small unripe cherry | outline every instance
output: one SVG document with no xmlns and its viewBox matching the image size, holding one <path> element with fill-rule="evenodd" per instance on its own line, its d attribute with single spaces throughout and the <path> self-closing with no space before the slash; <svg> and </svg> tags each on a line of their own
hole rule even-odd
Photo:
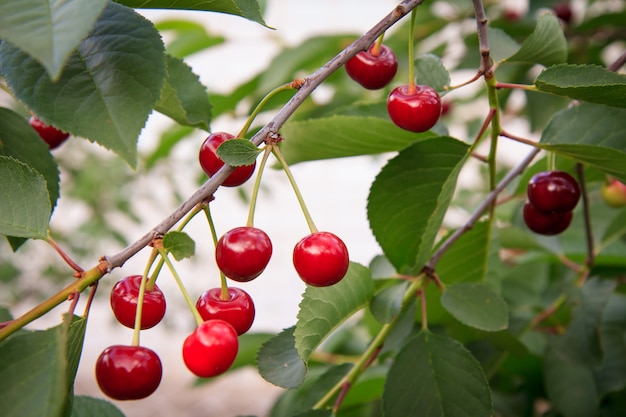
<svg viewBox="0 0 626 417">
<path fill-rule="evenodd" d="M 620 208 L 626 206 L 626 184 L 621 182 L 616 179 L 611 179 L 610 182 L 603 184 L 601 188 L 601 195 L 605 203 L 609 206 L 615 208 Z"/>
</svg>

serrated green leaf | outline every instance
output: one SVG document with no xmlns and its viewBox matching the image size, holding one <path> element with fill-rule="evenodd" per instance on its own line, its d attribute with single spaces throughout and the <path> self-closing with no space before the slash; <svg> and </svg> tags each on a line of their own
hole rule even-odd
<svg viewBox="0 0 626 417">
<path fill-rule="evenodd" d="M 515 54 L 520 49 L 520 45 L 504 31 L 502 29 L 489 27 L 488 26 L 487 31 L 489 41 L 491 57 L 497 62 L 499 62 Z"/>
<path fill-rule="evenodd" d="M 57 163 L 51 154 L 47 145 L 41 139 L 34 129 L 30 126 L 27 120 L 12 111 L 5 108 L 0 108 L 0 155 L 12 157 L 26 164 L 41 174 L 45 178 L 47 191 L 49 196 L 49 204 L 51 208 L 55 208 L 59 195 L 59 171 Z"/>
<path fill-rule="evenodd" d="M 563 63 L 567 60 L 567 42 L 564 35 L 558 18 L 553 13 L 544 13 L 539 16 L 537 20 L 537 24 L 533 32 L 522 44 L 518 51 L 514 54 L 506 59 L 507 62 L 520 62 L 533 64 L 537 63 L 546 66 Z"/>
<path fill-rule="evenodd" d="M 600 329 L 600 337 L 602 341 L 603 354 L 603 362 L 601 366 L 593 370 L 598 394 L 601 397 L 609 393 L 621 390 L 626 386 L 626 342 L 624 339 L 624 329 L 618 326 L 612 325 L 603 325 Z"/>
<path fill-rule="evenodd" d="M 195 241 L 186 233 L 178 231 L 169 231 L 163 238 L 163 248 L 174 256 L 177 261 L 194 256 L 195 251 Z"/>
<path fill-rule="evenodd" d="M 87 0 L 63 1 L 39 0 L 6 0 L 0 3 L 0 36 L 25 52 L 41 63 L 53 80 L 58 78 L 65 63 L 73 51 L 85 36 L 89 33 L 98 17 L 107 4 L 107 0 Z"/>
<path fill-rule="evenodd" d="M 536 88 L 540 91 L 598 104 L 603 104 L 618 107 L 626 107 L 626 75 L 613 72 L 603 67 L 595 65 L 573 65 L 563 64 L 547 68 L 538 75 L 534 82 Z"/>
<path fill-rule="evenodd" d="M 402 283 L 385 288 L 377 294 L 375 295 L 370 304 L 370 309 L 373 316 L 381 323 L 389 323 L 395 318 L 400 311 L 403 303 L 404 295 L 408 286 L 409 282 L 400 282 Z"/>
<path fill-rule="evenodd" d="M 350 263 L 349 269 L 343 279 L 334 285 L 327 287 L 306 287 L 297 317 L 298 319 L 294 332 L 295 346 L 302 360 L 306 363 L 312 351 L 337 327 L 353 314 L 365 306 L 372 296 L 374 291 L 373 281 L 368 269 L 356 263 Z"/>
<path fill-rule="evenodd" d="M 75 396 L 73 401 L 71 417 L 124 417 L 124 414 L 111 402 L 101 399 L 82 395 L 78 396 Z"/>
<path fill-rule="evenodd" d="M 222 44 L 226 40 L 222 36 L 218 36 L 209 34 L 205 26 L 197 22 L 186 20 L 170 19 L 172 20 L 161 20 L 154 25 L 162 33 L 169 32 L 173 34 L 173 39 L 167 43 L 166 48 L 168 54 L 178 58 L 183 58 L 208 48 Z"/>
<path fill-rule="evenodd" d="M 433 133 L 427 132 L 419 134 L 406 131 L 397 127 L 390 121 L 382 118 L 350 116 L 332 116 L 327 117 L 286 123 L 281 130 L 284 140 L 281 144 L 281 151 L 289 164 L 293 164 L 304 161 L 374 154 L 400 150 L 415 142 L 434 137 Z"/>
<path fill-rule="evenodd" d="M 254 164 L 258 155 L 263 151 L 247 139 L 230 139 L 232 140 L 227 140 L 221 143 L 217 149 L 217 154 L 222 161 L 231 166 L 245 166 Z"/>
<path fill-rule="evenodd" d="M 439 137 L 416 143 L 405 149 L 387 163 L 373 182 L 369 195 L 367 209 L 371 229 L 387 257 L 400 273 L 414 273 L 420 271 L 430 254 L 433 243 L 453 194 L 458 174 L 467 156 L 468 145 L 449 137 Z"/>
<path fill-rule="evenodd" d="M 506 329 L 508 326 L 508 308 L 506 302 L 496 293 L 490 288 L 484 284 L 467 282 L 468 283 L 460 283 L 447 286 L 441 297 L 442 305 L 459 321 L 471 327 L 486 331 L 497 331 Z"/>
<path fill-rule="evenodd" d="M 171 118 L 180 124 L 200 128 L 208 131 L 211 118 L 211 105 L 209 101 L 205 86 L 200 83 L 199 79 L 182 60 L 166 55 L 167 72 L 167 76 L 159 99 L 155 105 L 154 109 Z"/>
<path fill-rule="evenodd" d="M 166 75 L 163 47 L 160 35 L 150 21 L 128 8 L 115 3 L 109 3 L 100 16 L 92 31 L 79 45 L 68 61 L 60 77 L 56 82 L 52 82 L 43 66 L 25 53 L 6 42 L 0 44 L 0 70 L 16 96 L 46 123 L 73 134 L 87 138 L 117 153 L 132 166 L 136 165 L 137 142 L 138 136 L 158 99 Z"/>
<path fill-rule="evenodd" d="M 603 236 L 602 237 L 600 247 L 604 249 L 612 242 L 620 238 L 626 234 L 626 210 L 620 211 L 606 228 Z"/>
<path fill-rule="evenodd" d="M 418 56 L 414 63 L 417 83 L 423 85 L 427 85 L 438 91 L 444 91 L 444 87 L 449 86 L 450 84 L 450 78 L 447 70 L 439 57 L 431 54 L 425 54 L 425 55 Z"/>
<path fill-rule="evenodd" d="M 493 414 L 491 394 L 488 382 L 479 363 L 463 345 L 451 338 L 423 331 L 403 347 L 390 369 L 383 394 L 383 409 L 386 417 L 396 417 L 421 415 L 431 417 L 487 417 Z"/>
<path fill-rule="evenodd" d="M 540 145 L 545 150 L 569 157 L 594 167 L 617 178 L 622 182 L 626 182 L 626 143 L 623 139 L 623 133 L 626 129 L 626 109 L 594 104 L 584 103 L 559 112 L 550 122 L 544 130 L 541 138 Z"/>
<path fill-rule="evenodd" d="M 306 365 L 296 350 L 294 335 L 295 326 L 284 330 L 280 333 L 262 345 L 258 352 L 257 361 L 257 366 L 262 377 L 269 382 L 280 387 L 291 389 L 296 388 L 301 385 L 305 378 L 307 373 Z"/>
<path fill-rule="evenodd" d="M 3 197 L 0 203 L 0 234 L 17 237 L 46 239 L 51 210 L 45 178 L 41 174 L 25 164 L 10 157 L 0 156 L 0 193 Z"/>
</svg>

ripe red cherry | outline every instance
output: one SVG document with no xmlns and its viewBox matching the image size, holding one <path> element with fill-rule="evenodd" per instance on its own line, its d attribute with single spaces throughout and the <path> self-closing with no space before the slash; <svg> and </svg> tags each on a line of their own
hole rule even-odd
<svg viewBox="0 0 626 417">
<path fill-rule="evenodd" d="M 430 129 L 436 124 L 440 117 L 442 112 L 442 106 L 439 94 L 431 86 L 417 85 L 413 91 L 408 84 L 394 88 L 390 94 L 387 101 L 387 107 L 388 113 L 392 121 L 399 127 L 412 132 L 424 132 Z"/>
<path fill-rule="evenodd" d="M 217 149 L 223 142 L 234 138 L 234 136 L 225 132 L 217 132 L 209 135 L 202 144 L 199 153 L 199 160 L 202 168 L 209 177 L 213 176 L 225 163 L 217 155 Z M 239 186 L 248 180 L 254 172 L 256 163 L 251 164 L 253 165 L 241 166 L 236 168 L 226 179 L 222 185 L 229 187 Z"/>
<path fill-rule="evenodd" d="M 206 321 L 197 327 L 185 340 L 183 344 L 182 351 L 184 363 L 191 372 L 200 377 L 211 377 L 219 375 L 229 369 L 236 357 L 238 350 L 238 342 L 237 333 L 231 325 L 223 320 L 214 319 Z"/>
<path fill-rule="evenodd" d="M 294 266 L 301 279 L 306 283 L 310 285 L 320 287 L 332 285 L 340 281 L 345 275 L 348 269 L 349 263 L 349 256 L 347 248 L 343 241 L 334 234 L 327 232 L 315 232 L 305 237 L 295 245 L 293 253 L 293 260 Z"/>
<path fill-rule="evenodd" d="M 555 235 L 562 232 L 568 228 L 572 220 L 573 215 L 572 211 L 560 213 L 548 213 L 537 210 L 530 202 L 526 202 L 523 208 L 523 217 L 526 224 L 530 229 L 536 233 L 544 235 Z"/>
<path fill-rule="evenodd" d="M 197 301 L 196 306 L 202 318 L 206 321 L 213 319 L 220 319 L 231 324 L 239 336 L 248 331 L 253 323 L 255 315 L 255 307 L 252 299 L 248 293 L 239 288 L 228 287 L 229 300 L 225 300 L 221 298 L 221 288 L 213 288 L 206 291 L 201 295 Z"/>
<path fill-rule="evenodd" d="M 382 44 L 378 47 L 375 43 L 366 51 L 362 51 L 350 59 L 345 65 L 345 69 L 350 77 L 367 89 L 373 90 L 383 88 L 392 80 L 396 73 L 398 65 L 396 56 L 390 48 Z"/>
<path fill-rule="evenodd" d="M 271 241 L 266 233 L 258 228 L 250 227 L 237 227 L 224 234 L 219 240 L 217 245 L 215 254 L 217 264 L 220 269 L 227 277 L 239 282 L 246 282 L 255 278 L 261 274 L 267 265 L 272 255 L 272 245 Z"/>
<path fill-rule="evenodd" d="M 616 179 L 611 179 L 609 183 L 603 184 L 601 188 L 601 195 L 604 201 L 607 205 L 611 207 L 618 208 L 626 206 L 626 184 L 621 182 Z"/>
<path fill-rule="evenodd" d="M 572 21 L 573 15 L 573 11 L 569 2 L 561 2 L 551 6 L 556 16 L 560 19 L 565 23 L 568 24 Z"/>
<path fill-rule="evenodd" d="M 571 211 L 575 208 L 580 198 L 581 191 L 577 181 L 568 173 L 561 171 L 548 171 L 538 173 L 531 178 L 527 188 L 527 194 L 529 202 L 539 211 L 547 213 L 555 212 L 560 213 Z"/>
<path fill-rule="evenodd" d="M 62 131 L 50 125 L 46 125 L 45 123 L 35 116 L 31 116 L 29 120 L 29 124 L 36 130 L 39 135 L 48 145 L 49 149 L 54 149 L 59 146 L 69 138 L 70 134 Z"/>
<path fill-rule="evenodd" d="M 95 371 L 97 383 L 104 394 L 116 400 L 133 400 L 145 398 L 153 393 L 159 385 L 162 377 L 162 365 L 160 359 L 156 353 L 150 349 L 140 346 L 113 345 L 107 348 L 101 353 L 96 362 Z"/>
<path fill-rule="evenodd" d="M 115 316 L 120 323 L 129 328 L 134 328 L 142 275 L 132 275 L 124 278 L 117 282 L 112 289 L 110 296 L 110 304 Z M 164 316 L 166 309 L 166 303 L 164 295 L 156 284 L 151 290 L 146 289 L 144 293 L 141 322 L 141 329 L 148 329 L 153 327 L 161 321 Z"/>
</svg>

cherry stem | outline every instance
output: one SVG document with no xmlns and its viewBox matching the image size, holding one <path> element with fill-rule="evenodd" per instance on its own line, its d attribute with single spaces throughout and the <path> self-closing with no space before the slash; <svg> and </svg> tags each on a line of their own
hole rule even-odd
<svg viewBox="0 0 626 417">
<path fill-rule="evenodd" d="M 291 90 L 295 89 L 296 83 L 291 82 L 282 85 L 269 92 L 257 105 L 253 110 L 247 119 L 244 125 L 241 129 L 237 136 L 239 138 L 244 138 L 248 131 L 253 121 L 270 99 L 282 91 Z"/>
<path fill-rule="evenodd" d="M 423 331 L 428 331 L 428 324 L 427 305 L 425 293 L 425 286 L 419 290 L 419 294 L 421 310 L 421 326 Z"/>
<path fill-rule="evenodd" d="M 377 39 L 375 43 L 373 45 L 369 50 L 370 53 L 374 56 L 379 56 L 380 54 L 381 48 L 383 41 L 384 35 L 384 31 Z"/>
<path fill-rule="evenodd" d="M 206 204 L 204 208 L 204 212 L 208 222 L 214 246 L 216 248 L 218 243 L 218 239 L 215 226 L 210 209 L 210 205 Z M 230 295 L 228 289 L 228 284 L 225 276 L 222 271 L 218 267 L 220 278 L 220 286 L 221 288 L 220 299 L 227 301 L 230 300 Z"/>
<path fill-rule="evenodd" d="M 576 166 L 576 170 L 581 191 L 581 198 L 583 206 L 583 210 L 585 230 L 587 250 L 587 256 L 585 260 L 585 265 L 588 270 L 593 266 L 595 258 L 594 248 L 593 229 L 591 223 L 591 218 L 588 193 L 587 190 L 583 164 L 577 162 Z M 589 274 L 581 276 L 579 285 L 582 285 Z"/>
<path fill-rule="evenodd" d="M 503 130 L 500 131 L 500 136 L 502 136 L 512 140 L 534 147 L 538 147 L 537 143 L 531 140 L 515 135 Z"/>
<path fill-rule="evenodd" d="M 273 153 L 280 163 L 289 180 L 296 195 L 296 197 L 303 213 L 311 233 L 316 233 L 318 230 L 314 223 L 312 217 L 309 212 L 304 200 L 291 171 L 281 152 L 279 147 L 275 144 L 271 144 L 272 151 Z"/>
<path fill-rule="evenodd" d="M 149 260 L 146 264 L 142 277 L 139 290 L 137 302 L 137 307 L 135 317 L 134 329 L 133 336 L 131 344 L 133 346 L 139 346 L 140 342 L 141 319 L 142 319 L 143 304 L 145 296 L 146 286 L 150 269 L 158 253 L 158 249 L 153 248 L 151 252 Z"/>
<path fill-rule="evenodd" d="M 411 11 L 409 30 L 408 51 L 409 77 L 408 90 L 408 94 L 414 94 L 416 90 L 415 69 L 414 55 L 415 53 L 414 49 L 415 47 L 415 27 L 416 13 L 417 9 L 416 8 Z"/>
<path fill-rule="evenodd" d="M 495 88 L 498 89 L 508 88 L 509 89 L 521 89 L 529 91 L 536 91 L 536 87 L 533 85 L 529 85 L 510 83 L 496 82 L 495 84 Z"/>
<path fill-rule="evenodd" d="M 98 285 L 98 281 L 96 281 L 91 287 L 90 293 L 88 297 L 86 302 L 85 307 L 83 314 L 83 316 L 85 319 L 89 316 L 91 305 L 92 307 L 93 300 L 97 291 Z"/>
<path fill-rule="evenodd" d="M 69 266 L 77 272 L 80 273 L 84 272 L 84 269 L 71 259 L 69 255 L 62 249 L 52 237 L 48 233 L 47 243 L 54 248 L 54 249 Z"/>
<path fill-rule="evenodd" d="M 252 227 L 254 223 L 254 217 L 258 195 L 260 188 L 262 175 L 264 171 L 268 158 L 271 152 L 271 145 L 265 145 L 264 152 L 261 161 L 259 165 L 258 170 L 253 187 L 250 203 L 249 211 L 246 225 L 249 227 Z"/>
</svg>

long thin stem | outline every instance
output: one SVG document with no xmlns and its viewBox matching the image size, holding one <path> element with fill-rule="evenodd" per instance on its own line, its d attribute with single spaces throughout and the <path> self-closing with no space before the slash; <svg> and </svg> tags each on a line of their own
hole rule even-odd
<svg viewBox="0 0 626 417">
<path fill-rule="evenodd" d="M 409 29 L 408 54 L 408 62 L 409 68 L 408 75 L 409 73 L 408 90 L 408 94 L 414 94 L 416 89 L 415 70 L 415 61 L 414 57 L 415 51 L 415 21 L 416 13 L 417 9 L 413 9 L 411 13 Z"/>
<path fill-rule="evenodd" d="M 246 225 L 249 227 L 252 227 L 254 223 L 254 216 L 259 192 L 261 183 L 262 175 L 265 169 L 266 164 L 269 156 L 273 148 L 269 145 L 266 145 L 261 161 L 259 165 L 257 174 L 253 188 L 250 201 L 250 206 Z"/>
<path fill-rule="evenodd" d="M 139 346 L 140 333 L 141 327 L 141 320 L 143 312 L 143 303 L 145 296 L 146 286 L 150 269 L 158 253 L 157 249 L 153 248 L 151 252 L 150 257 L 145 267 L 141 280 L 137 301 L 137 305 L 132 343 L 130 343 L 134 346 Z"/>
<path fill-rule="evenodd" d="M 256 117 L 260 112 L 268 101 L 277 94 L 281 92 L 294 89 L 294 83 L 287 83 L 273 90 L 265 96 L 253 110 L 238 134 L 237 137 L 244 138 L 248 131 L 252 123 Z"/>
<path fill-rule="evenodd" d="M 587 256 L 585 262 L 586 269 L 590 269 L 593 265 L 595 258 L 595 253 L 593 233 L 593 229 L 591 223 L 591 215 L 590 211 L 589 200 L 584 172 L 584 166 L 580 163 L 576 163 L 576 170 L 581 191 L 581 197 L 583 208 L 583 214 L 585 230 L 587 251 Z M 584 283 L 585 277 L 580 284 Z"/>
<path fill-rule="evenodd" d="M 216 249 L 218 244 L 218 239 L 216 231 L 215 224 L 212 217 L 209 204 L 206 204 L 204 208 L 205 215 L 208 222 L 213 243 Z M 219 269 L 220 281 L 220 289 L 221 287 L 220 298 L 226 301 L 230 300 L 230 294 L 228 290 L 228 285 L 226 277 L 223 272 Z"/>
</svg>

